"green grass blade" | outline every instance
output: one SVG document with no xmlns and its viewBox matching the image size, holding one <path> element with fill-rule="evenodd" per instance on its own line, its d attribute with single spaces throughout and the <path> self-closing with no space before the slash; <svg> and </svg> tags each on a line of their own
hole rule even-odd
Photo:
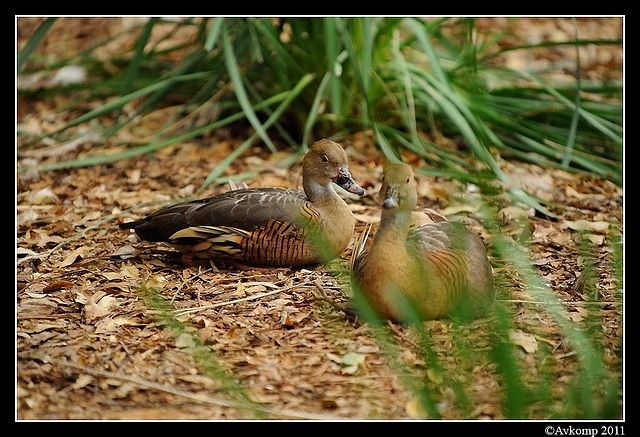
<svg viewBox="0 0 640 437">
<path fill-rule="evenodd" d="M 222 28 L 222 43 L 225 59 L 225 64 L 228 70 L 230 78 L 234 86 L 234 90 L 240 105 L 244 111 L 247 119 L 256 130 L 259 136 L 265 143 L 272 153 L 278 151 L 266 132 L 266 128 L 258 119 L 249 100 L 244 86 L 242 77 L 229 37 L 226 27 Z"/>
<path fill-rule="evenodd" d="M 25 46 L 17 55 L 17 74 L 21 71 L 24 64 L 32 55 L 40 43 L 48 33 L 50 29 L 56 21 L 58 17 L 51 17 L 44 20 L 29 39 Z"/>
<path fill-rule="evenodd" d="M 225 169 L 239 156 L 247 150 L 248 148 L 257 138 L 258 133 L 257 132 L 252 135 L 211 171 L 203 183 L 199 190 L 200 192 L 204 189 L 220 176 Z M 278 120 L 281 115 L 301 92 L 305 88 L 313 81 L 313 75 L 305 75 L 291 92 L 285 94 L 286 96 L 270 117 L 264 124 L 264 127 L 267 128 Z"/>
</svg>

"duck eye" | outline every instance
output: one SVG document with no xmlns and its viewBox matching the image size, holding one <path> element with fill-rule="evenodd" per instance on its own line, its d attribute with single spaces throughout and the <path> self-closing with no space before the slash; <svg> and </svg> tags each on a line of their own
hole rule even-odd
<svg viewBox="0 0 640 437">
<path fill-rule="evenodd" d="M 329 159 L 326 155 L 322 155 L 322 160 L 325 164 L 326 163 L 330 160 Z"/>
<path fill-rule="evenodd" d="M 408 177 L 406 181 L 406 183 L 409 183 L 410 182 L 410 178 Z"/>
</svg>

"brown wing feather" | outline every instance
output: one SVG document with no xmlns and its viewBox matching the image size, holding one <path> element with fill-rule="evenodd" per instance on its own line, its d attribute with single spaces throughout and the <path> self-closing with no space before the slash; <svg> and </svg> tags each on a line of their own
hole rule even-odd
<svg viewBox="0 0 640 437">
<path fill-rule="evenodd" d="M 140 220 L 121 224 L 122 229 L 134 229 L 140 238 L 149 241 L 155 242 L 175 240 L 174 234 L 182 229 L 201 226 L 210 227 L 232 227 L 251 232 L 255 227 L 264 226 L 270 220 L 289 222 L 295 222 L 300 220 L 300 211 L 307 207 L 308 201 L 304 193 L 294 190 L 275 187 L 273 188 L 252 188 L 228 191 L 212 197 L 179 203 L 159 210 Z M 188 237 L 184 236 L 181 240 L 181 244 L 188 244 Z M 200 239 L 192 235 L 196 242 Z"/>
</svg>

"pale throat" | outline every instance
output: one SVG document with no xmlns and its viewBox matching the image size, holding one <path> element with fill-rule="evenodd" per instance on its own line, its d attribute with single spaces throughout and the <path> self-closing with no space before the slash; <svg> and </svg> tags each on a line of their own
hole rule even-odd
<svg viewBox="0 0 640 437">
<path fill-rule="evenodd" d="M 333 187 L 332 182 L 327 183 L 323 184 L 310 180 L 305 180 L 303 184 L 304 191 L 307 196 L 312 203 L 323 203 L 323 201 L 331 199 L 332 200 L 337 194 Z"/>
</svg>

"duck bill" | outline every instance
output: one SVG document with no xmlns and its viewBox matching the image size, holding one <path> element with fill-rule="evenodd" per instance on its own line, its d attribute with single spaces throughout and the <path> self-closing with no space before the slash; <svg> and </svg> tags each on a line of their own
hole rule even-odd
<svg viewBox="0 0 640 437">
<path fill-rule="evenodd" d="M 344 189 L 348 192 L 353 193 L 359 196 L 363 196 L 365 192 L 363 188 L 358 185 L 352 177 L 348 169 L 344 167 L 342 167 L 338 170 L 338 174 L 334 180 L 337 185 Z"/>
<path fill-rule="evenodd" d="M 392 187 L 387 187 L 386 191 L 382 200 L 381 205 L 384 209 L 392 209 L 398 207 L 398 190 Z"/>
</svg>

